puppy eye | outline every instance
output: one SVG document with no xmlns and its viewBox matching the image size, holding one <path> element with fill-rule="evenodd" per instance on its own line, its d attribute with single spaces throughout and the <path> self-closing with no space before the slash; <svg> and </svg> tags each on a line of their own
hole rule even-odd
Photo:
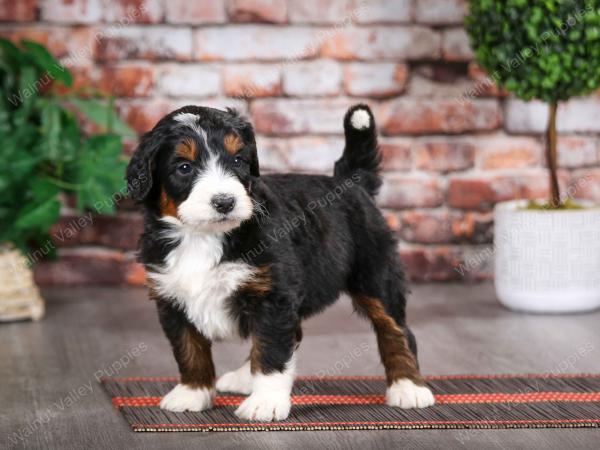
<svg viewBox="0 0 600 450">
<path fill-rule="evenodd" d="M 234 164 L 237 166 L 238 166 L 243 162 L 243 158 L 240 156 L 235 156 L 234 160 Z"/>
<path fill-rule="evenodd" d="M 191 164 L 187 163 L 183 163 L 178 166 L 178 169 L 179 173 L 184 174 L 188 174 L 192 171 L 192 167 Z"/>
</svg>

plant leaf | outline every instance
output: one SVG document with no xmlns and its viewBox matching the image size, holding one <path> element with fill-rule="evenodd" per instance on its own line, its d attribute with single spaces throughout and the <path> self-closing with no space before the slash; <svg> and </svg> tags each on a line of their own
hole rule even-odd
<svg viewBox="0 0 600 450">
<path fill-rule="evenodd" d="M 101 127 L 108 132 L 112 132 L 124 137 L 135 137 L 136 135 L 132 129 L 122 121 L 114 109 L 110 105 L 94 99 L 71 98 L 70 101 L 74 106 L 92 122 Z"/>
<path fill-rule="evenodd" d="M 35 206 L 34 208 L 24 213 L 18 217 L 14 224 L 14 227 L 19 230 L 47 230 L 58 220 L 60 211 L 60 202 L 54 198 L 50 198 L 44 202 Z"/>
<path fill-rule="evenodd" d="M 42 77 L 48 76 L 53 80 L 61 81 L 65 86 L 70 87 L 72 86 L 72 76 L 69 70 L 60 64 L 48 50 L 43 46 L 35 42 L 27 40 L 22 40 L 21 44 L 28 52 L 28 54 L 34 61 L 42 71 Z"/>
</svg>

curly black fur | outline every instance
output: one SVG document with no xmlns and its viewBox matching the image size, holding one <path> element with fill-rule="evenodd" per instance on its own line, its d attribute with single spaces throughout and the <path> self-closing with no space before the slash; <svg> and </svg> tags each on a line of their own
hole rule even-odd
<svg viewBox="0 0 600 450">
<path fill-rule="evenodd" d="M 159 193 L 161 182 L 167 178 L 174 145 L 189 134 L 189 130 L 174 126 L 173 116 L 182 112 L 196 114 L 208 132 L 209 139 L 216 147 L 225 132 L 233 130 L 244 138 L 245 147 L 241 152 L 245 164 L 236 168 L 225 153 L 222 157 L 242 182 L 257 206 L 252 218 L 225 235 L 223 261 L 245 261 L 251 266 L 267 271 L 267 288 L 262 290 L 242 286 L 229 300 L 232 319 L 236 321 L 241 337 L 251 336 L 260 345 L 259 364 L 263 372 L 282 371 L 297 345 L 301 321 L 323 310 L 343 293 L 356 297 L 368 297 L 381 302 L 385 311 L 405 333 L 412 351 L 416 354 L 416 343 L 405 322 L 406 283 L 397 252 L 397 243 L 373 198 L 381 184 L 380 163 L 374 118 L 367 106 L 357 105 L 349 110 L 344 120 L 346 144 L 342 157 L 335 164 L 334 176 L 283 174 L 260 176 L 254 136 L 251 125 L 234 112 L 189 106 L 175 111 L 161 120 L 152 131 L 144 135 L 127 171 L 127 180 L 142 179 L 147 181 L 131 192 L 132 197 L 143 204 L 145 215 L 145 229 L 140 242 L 140 260 L 149 268 L 162 265 L 169 252 L 179 243 L 161 239 L 166 226 L 160 219 Z M 162 319 L 175 346 L 177 341 L 173 335 L 178 328 L 174 322 L 187 320 L 182 314 L 175 314 L 172 308 L 160 307 L 160 313 L 174 316 Z M 354 127 L 349 119 L 357 108 L 367 111 L 371 122 L 361 130 Z M 171 188 L 174 200 L 184 200 L 190 189 L 183 186 Z M 158 298 L 159 304 L 170 303 L 170 298 Z"/>
</svg>

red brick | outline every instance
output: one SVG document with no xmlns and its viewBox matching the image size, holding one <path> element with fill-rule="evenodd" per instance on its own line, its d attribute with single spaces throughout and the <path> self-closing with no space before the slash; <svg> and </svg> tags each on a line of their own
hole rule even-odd
<svg viewBox="0 0 600 450">
<path fill-rule="evenodd" d="M 36 18 L 36 11 L 38 4 L 38 0 L 21 0 L 17 1 L 13 0 L 0 0 L 0 22 L 21 22 L 34 21 Z"/>
<path fill-rule="evenodd" d="M 531 167 L 541 164 L 542 152 L 542 147 L 540 142 L 535 138 L 500 135 L 494 136 L 486 136 L 474 139 L 471 141 L 477 150 L 477 166 L 483 169 L 509 169 Z"/>
<path fill-rule="evenodd" d="M 186 61 L 191 59 L 192 51 L 192 39 L 191 30 L 180 27 L 154 26 L 132 26 L 104 30 L 97 42 L 97 49 L 98 59 L 102 61 L 109 61 L 131 59 L 167 60 L 175 60 Z"/>
<path fill-rule="evenodd" d="M 367 1 L 359 0 L 355 0 L 355 12 L 356 22 L 361 24 L 380 23 L 409 23 L 411 20 L 411 1 L 385 0 L 371 0 Z"/>
<path fill-rule="evenodd" d="M 341 81 L 341 68 L 337 62 L 326 60 L 319 60 L 308 62 L 299 62 L 287 65 L 283 69 L 283 90 L 286 95 L 291 96 L 303 97 L 320 96 L 331 96 L 338 95 L 340 91 Z"/>
<path fill-rule="evenodd" d="M 502 114 L 498 102 L 494 100 L 482 99 L 469 100 L 461 104 L 455 99 L 438 98 L 434 99 L 401 98 L 387 103 L 381 112 L 384 120 L 380 121 L 382 132 L 389 135 L 398 134 L 413 134 L 444 133 L 453 134 L 471 131 L 491 130 L 499 127 L 502 123 Z"/>
<path fill-rule="evenodd" d="M 600 133 L 600 123 L 597 119 L 600 115 L 600 98 L 592 97 L 585 98 L 575 98 L 567 102 L 563 102 L 559 106 L 557 117 L 557 130 L 562 133 Z M 548 108 L 546 104 L 540 101 L 525 102 L 517 99 L 509 99 L 506 104 L 506 127 L 508 131 L 515 133 L 543 133 L 546 129 L 548 117 Z"/>
<path fill-rule="evenodd" d="M 71 28 L 59 26 L 48 26 L 34 25 L 36 26 L 14 27 L 3 28 L 0 32 L 0 36 L 7 38 L 14 42 L 18 42 L 24 39 L 33 40 L 47 47 L 49 51 L 65 65 L 74 66 L 81 66 L 89 63 L 95 54 L 95 46 L 93 45 L 94 33 L 90 27 L 82 26 Z"/>
<path fill-rule="evenodd" d="M 582 98 L 575 98 L 567 102 L 560 104 L 557 119 L 557 127 L 559 132 L 580 133 L 600 133 L 600 120 L 597 119 L 600 117 L 600 98 L 588 97 Z"/>
<path fill-rule="evenodd" d="M 307 173 L 331 173 L 335 162 L 341 155 L 344 143 L 342 137 L 323 137 L 302 137 L 281 139 L 277 138 L 259 137 L 258 144 L 261 168 L 271 172 L 286 172 L 291 171 Z"/>
<path fill-rule="evenodd" d="M 403 240 L 416 243 L 430 244 L 469 243 L 474 244 L 491 243 L 493 234 L 493 217 L 491 212 L 486 213 L 468 212 L 464 213 L 455 211 L 424 211 L 408 211 L 401 214 L 401 220 L 400 235 Z"/>
<path fill-rule="evenodd" d="M 571 181 L 568 186 L 563 192 L 563 194 L 572 197 L 583 200 L 588 200 L 594 203 L 600 203 L 600 168 L 585 168 L 573 172 Z"/>
<path fill-rule="evenodd" d="M 400 236 L 405 241 L 428 244 L 439 243 L 449 243 L 453 240 L 452 225 L 450 214 L 446 211 L 408 211 L 401 214 L 401 219 Z"/>
<path fill-rule="evenodd" d="M 462 177 L 450 178 L 448 190 L 448 204 L 453 207 L 465 209 L 482 210 L 489 210 L 495 203 L 515 199 L 543 199 L 548 196 L 549 184 L 547 171 L 539 169 L 520 172 L 518 175 L 473 175 Z M 559 181 L 564 190 L 568 182 L 568 175 L 563 172 L 559 172 Z"/>
<path fill-rule="evenodd" d="M 400 255 L 408 275 L 411 280 L 419 282 L 444 281 L 481 281 L 491 279 L 493 274 L 492 266 L 493 256 L 493 251 L 491 247 L 485 246 L 474 248 L 459 248 L 451 246 L 430 247 L 404 246 L 400 249 Z"/>
<path fill-rule="evenodd" d="M 343 134 L 343 118 L 346 111 L 352 103 L 344 99 L 335 98 L 327 100 L 317 99 L 288 100 L 284 99 L 273 100 L 269 99 L 260 99 L 253 102 L 251 106 L 252 121 L 257 131 L 268 135 L 321 134 Z"/>
<path fill-rule="evenodd" d="M 445 99 L 452 99 L 461 106 L 464 102 L 465 98 L 470 99 L 475 97 L 469 93 L 475 83 L 458 73 L 450 71 L 446 74 L 447 65 L 439 67 L 433 67 L 430 65 L 420 65 L 412 70 L 405 94 L 406 98 L 411 98 L 416 97 L 420 98 L 424 97 Z"/>
<path fill-rule="evenodd" d="M 227 7 L 228 14 L 232 22 L 255 22 L 278 23 L 285 23 L 287 20 L 287 5 L 285 0 L 229 0 Z"/>
<path fill-rule="evenodd" d="M 600 162 L 600 142 L 596 137 L 571 135 L 572 136 L 558 136 L 558 167 L 573 168 L 596 165 Z"/>
<path fill-rule="evenodd" d="M 3 26 L 0 30 L 0 37 L 7 39 L 16 44 L 23 39 L 33 40 L 48 47 L 48 43 L 50 36 L 50 32 L 47 27 L 21 26 L 17 27 L 9 26 Z M 59 56 L 53 50 L 49 49 L 55 56 Z M 64 50 L 64 45 L 62 47 Z"/>
<path fill-rule="evenodd" d="M 397 212 L 383 209 L 382 213 L 389 227 L 394 233 L 398 233 L 401 225 L 399 215 Z"/>
<path fill-rule="evenodd" d="M 256 65 L 248 64 L 246 65 L 228 65 L 224 68 L 223 75 L 223 81 L 225 94 L 231 97 L 248 98 L 279 96 L 282 92 L 281 69 L 276 65 Z"/>
<path fill-rule="evenodd" d="M 166 22 L 176 24 L 213 24 L 223 23 L 227 20 L 225 8 L 225 2 L 222 0 L 204 0 L 200 1 L 178 0 L 170 0 L 166 6 Z"/>
<path fill-rule="evenodd" d="M 289 146 L 287 138 L 266 137 L 259 134 L 256 138 L 261 173 L 285 172 L 289 172 L 288 151 Z"/>
<path fill-rule="evenodd" d="M 140 263 L 132 262 L 127 265 L 124 280 L 126 284 L 134 286 L 142 286 L 146 285 L 146 273 L 144 267 Z"/>
<path fill-rule="evenodd" d="M 404 64 L 382 63 L 369 64 L 359 63 L 347 65 L 344 69 L 344 76 L 343 80 L 344 88 L 347 94 L 352 96 L 381 98 L 393 96 L 397 95 L 403 92 L 408 78 L 408 67 Z"/>
<path fill-rule="evenodd" d="M 224 97 L 209 97 L 201 99 L 201 105 L 205 107 L 215 108 L 223 111 L 228 108 L 236 109 L 239 113 L 239 114 L 245 117 L 249 117 L 248 103 L 243 99 Z M 170 100 L 170 105 L 171 111 L 190 104 L 190 100 L 184 97 L 181 98 Z"/>
<path fill-rule="evenodd" d="M 321 0 L 304 0 L 302 1 L 293 1 L 289 2 L 289 18 L 292 23 L 316 23 L 320 24 L 337 23 L 342 24 L 354 22 L 353 4 L 352 0 L 331 0 L 327 1 Z"/>
<path fill-rule="evenodd" d="M 164 16 L 164 6 L 162 0 L 112 0 L 104 3 L 103 7 L 104 11 L 104 20 L 108 22 L 117 22 L 121 24 L 126 25 L 133 23 L 157 23 L 161 22 Z"/>
<path fill-rule="evenodd" d="M 494 248 L 490 245 L 483 245 L 479 246 L 461 247 L 458 251 L 459 265 L 452 265 L 452 269 L 459 274 L 459 280 L 468 282 L 475 281 L 484 281 L 493 279 Z"/>
<path fill-rule="evenodd" d="M 397 138 L 387 138 L 380 141 L 379 149 L 382 156 L 382 164 L 383 170 L 392 171 L 399 171 L 410 170 L 412 166 L 412 160 L 411 149 L 414 144 L 412 140 Z"/>
<path fill-rule="evenodd" d="M 324 56 L 344 60 L 378 60 L 382 59 L 403 60 L 436 59 L 441 55 L 441 39 L 438 33 L 428 28 L 418 27 L 373 27 L 371 28 L 352 28 L 344 29 L 334 32 L 332 36 L 326 38 L 321 46 L 321 50 Z"/>
<path fill-rule="evenodd" d="M 103 246 L 125 250 L 137 250 L 138 239 L 143 229 L 142 217 L 138 214 L 127 213 L 114 216 L 95 215 L 91 216 L 81 216 L 69 215 L 61 217 L 60 221 L 53 227 L 50 233 L 54 243 L 59 247 L 71 247 L 83 245 L 92 245 Z"/>
<path fill-rule="evenodd" d="M 416 175 L 395 173 L 394 174 L 384 174 L 384 182 L 378 197 L 378 204 L 382 207 L 397 209 L 401 209 L 419 207 L 436 207 L 441 205 L 444 200 L 444 194 L 440 179 Z"/>
<path fill-rule="evenodd" d="M 132 156 L 138 144 L 137 139 L 133 139 L 129 138 L 123 141 L 123 153 L 128 156 Z"/>
<path fill-rule="evenodd" d="M 174 109 L 171 104 L 163 100 L 124 100 L 116 102 L 121 116 L 136 132 L 143 133 L 151 130 L 158 121 L 165 115 Z"/>
<path fill-rule="evenodd" d="M 277 172 L 290 171 L 309 173 L 332 173 L 335 161 L 341 156 L 344 143 L 342 137 L 295 137 L 297 138 L 279 139 L 272 139 L 268 141 L 261 140 L 261 146 L 266 144 L 266 148 L 261 149 L 260 158 L 267 152 L 265 167 L 268 167 Z M 260 159 L 261 165 L 263 164 L 263 159 Z"/>
<path fill-rule="evenodd" d="M 176 64 L 161 65 L 158 70 L 157 85 L 157 92 L 166 96 L 190 98 L 200 98 L 219 95 L 221 92 L 221 72 L 219 68 L 204 64 L 188 64 L 184 65 Z"/>
<path fill-rule="evenodd" d="M 458 252 L 454 249 L 447 247 L 409 247 L 403 246 L 400 250 L 400 256 L 407 274 L 412 281 L 426 282 L 435 281 L 449 281 L 459 279 L 460 274 L 452 268 L 458 266 L 460 262 Z"/>
<path fill-rule="evenodd" d="M 495 97 L 505 97 L 509 94 L 505 90 L 501 88 L 494 82 L 493 78 L 488 75 L 486 71 L 479 66 L 476 62 L 471 62 L 468 67 L 468 75 L 475 83 L 469 91 L 464 93 L 470 97 L 484 97 L 488 96 Z"/>
<path fill-rule="evenodd" d="M 467 0 L 416 0 L 415 18 L 417 22 L 434 25 L 457 25 L 462 24 L 465 15 L 467 11 Z"/>
<path fill-rule="evenodd" d="M 517 182 L 519 189 L 516 198 L 546 200 L 549 196 L 550 189 L 549 188 L 549 172 L 545 169 L 530 169 L 530 170 L 521 174 L 517 177 Z M 563 170 L 559 169 L 558 174 L 558 179 L 561 190 L 561 195 L 565 193 L 567 188 L 571 182 L 571 178 L 569 173 Z"/>
<path fill-rule="evenodd" d="M 470 177 L 468 178 L 454 178 L 449 181 L 448 194 L 448 204 L 453 207 L 468 209 L 489 209 L 498 201 L 508 200 L 516 197 L 516 186 L 512 179 L 508 178 L 488 178 Z"/>
<path fill-rule="evenodd" d="M 464 28 L 457 28 L 453 29 L 444 30 L 442 36 L 442 55 L 445 60 L 450 61 L 470 61 L 474 59 L 474 54 L 470 44 L 469 39 Z"/>
<path fill-rule="evenodd" d="M 66 23 L 90 23 L 101 22 L 103 15 L 103 4 L 102 0 L 45 0 L 40 3 L 41 13 L 41 19 L 44 21 Z"/>
<path fill-rule="evenodd" d="M 133 256 L 124 254 L 121 251 L 84 247 L 69 249 L 63 249 L 59 251 L 59 259 L 55 261 L 45 261 L 35 265 L 35 282 L 42 286 L 59 285 L 107 285 L 122 284 L 136 280 L 132 277 L 137 265 Z"/>
<path fill-rule="evenodd" d="M 89 88 L 93 87 L 95 83 L 92 72 L 92 68 L 89 66 L 77 66 L 68 68 L 72 76 L 73 82 L 70 88 L 63 86 L 57 86 L 57 92 L 61 94 L 73 93 L 75 92 L 81 96 L 86 96 L 89 91 Z"/>
<path fill-rule="evenodd" d="M 518 99 L 511 98 L 506 101 L 505 108 L 505 126 L 507 130 L 512 133 L 543 133 L 546 129 L 548 118 L 548 108 L 545 103 L 536 100 L 528 102 Z"/>
<path fill-rule="evenodd" d="M 473 167 L 474 163 L 474 150 L 473 146 L 463 141 L 446 139 L 442 140 L 430 140 L 418 142 L 414 147 L 414 152 L 415 168 L 422 170 L 445 172 L 463 170 Z"/>
<path fill-rule="evenodd" d="M 196 59 L 206 61 L 224 60 L 229 61 L 275 61 L 283 59 L 290 62 L 315 56 L 317 52 L 316 30 L 308 28 L 283 27 L 267 25 L 258 26 L 254 25 L 233 25 L 225 28 L 205 28 L 197 30 L 194 35 L 195 49 L 194 55 Z"/>
<path fill-rule="evenodd" d="M 457 243 L 466 243 L 477 244 L 492 243 L 493 239 L 493 212 L 487 212 L 482 213 L 476 212 L 453 212 L 451 215 L 451 224 L 453 237 L 452 242 Z"/>
<path fill-rule="evenodd" d="M 342 138 L 334 137 L 300 137 L 289 139 L 287 155 L 289 166 L 291 171 L 305 172 L 310 173 L 322 173 L 331 174 L 336 160 L 340 158 L 343 150 L 344 142 Z"/>
<path fill-rule="evenodd" d="M 126 63 L 115 66 L 110 66 L 102 68 L 99 84 L 99 88 L 108 94 L 123 97 L 130 97 L 147 96 L 150 94 L 155 83 L 155 66 L 148 64 L 130 63 Z"/>
</svg>

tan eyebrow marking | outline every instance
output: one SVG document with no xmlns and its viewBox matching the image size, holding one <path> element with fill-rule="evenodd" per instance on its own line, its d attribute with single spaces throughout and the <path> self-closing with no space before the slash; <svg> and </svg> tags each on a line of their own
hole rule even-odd
<svg viewBox="0 0 600 450">
<path fill-rule="evenodd" d="M 176 146 L 175 152 L 177 156 L 193 161 L 197 158 L 197 148 L 194 140 L 188 138 L 183 141 Z"/>
<path fill-rule="evenodd" d="M 236 133 L 230 133 L 224 136 L 224 146 L 226 150 L 229 154 L 233 155 L 239 151 L 244 145 L 242 140 Z"/>
</svg>

